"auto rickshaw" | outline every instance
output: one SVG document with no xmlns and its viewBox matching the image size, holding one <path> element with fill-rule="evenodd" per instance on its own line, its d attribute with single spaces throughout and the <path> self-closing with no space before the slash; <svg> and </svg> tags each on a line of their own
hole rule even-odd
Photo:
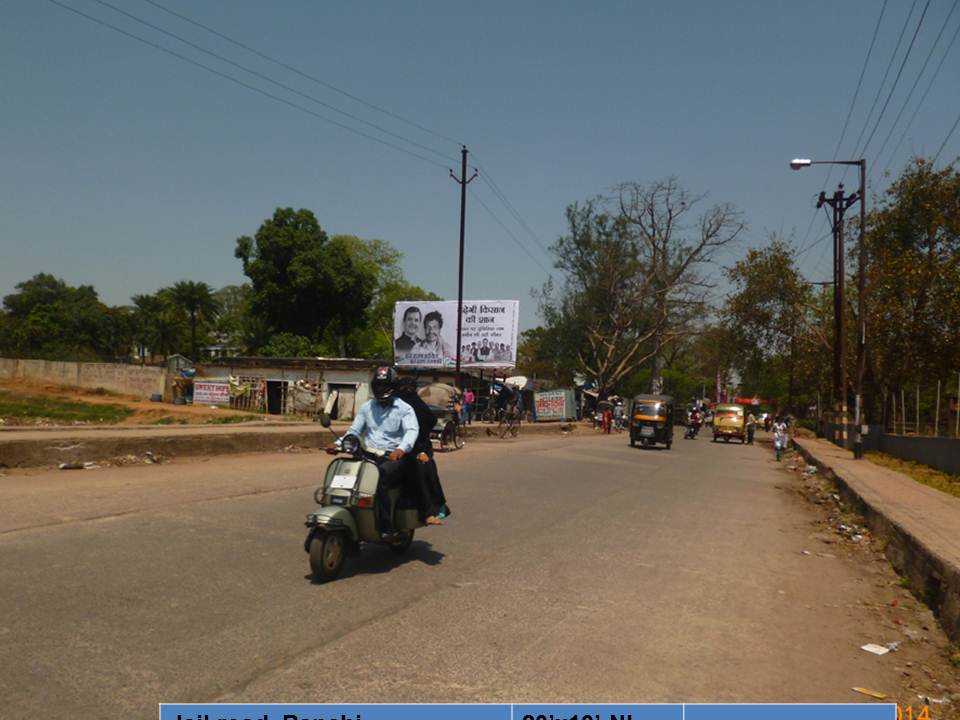
<svg viewBox="0 0 960 720">
<path fill-rule="evenodd" d="M 738 404 L 718 404 L 715 409 L 713 425 L 713 441 L 717 442 L 721 437 L 725 442 L 729 442 L 731 438 L 738 438 L 743 445 L 746 441 L 746 427 L 745 410 L 743 406 Z"/>
<path fill-rule="evenodd" d="M 665 445 L 668 451 L 672 445 L 674 416 L 675 412 L 672 397 L 663 395 L 636 395 L 631 403 L 630 416 L 630 446 L 635 447 L 638 442 L 647 447 L 660 443 Z"/>
</svg>

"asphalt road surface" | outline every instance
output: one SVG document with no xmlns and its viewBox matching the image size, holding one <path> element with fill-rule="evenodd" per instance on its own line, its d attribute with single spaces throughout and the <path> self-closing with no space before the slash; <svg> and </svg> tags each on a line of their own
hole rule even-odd
<svg viewBox="0 0 960 720">
<path fill-rule="evenodd" d="M 302 545 L 314 487 L 328 457 L 317 453 L 233 456 L 164 465 L 74 471 L 9 472 L 0 482 L 0 715 L 155 718 L 159 701 L 365 702 L 678 701 L 859 701 L 851 686 L 892 688 L 901 682 L 896 661 L 862 652 L 858 646 L 878 638 L 860 602 L 884 584 L 874 569 L 841 558 L 801 552 L 811 546 L 811 506 L 783 486 L 791 480 L 767 448 L 684 440 L 678 432 L 672 451 L 629 449 L 625 436 L 580 435 L 471 444 L 463 451 L 439 456 L 441 472 L 453 514 L 445 527 L 422 530 L 406 558 L 375 546 L 350 559 L 343 578 L 325 585 L 312 583 Z"/>
</svg>

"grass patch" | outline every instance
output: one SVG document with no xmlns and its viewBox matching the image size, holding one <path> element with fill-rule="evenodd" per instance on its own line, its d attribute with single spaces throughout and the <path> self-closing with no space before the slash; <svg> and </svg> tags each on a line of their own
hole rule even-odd
<svg viewBox="0 0 960 720">
<path fill-rule="evenodd" d="M 258 420 L 260 416 L 254 415 L 229 415 L 227 416 L 219 416 L 205 421 L 209 424 L 231 424 L 240 423 Z"/>
<path fill-rule="evenodd" d="M 13 394 L 6 391 L 0 391 L 0 417 L 12 418 L 21 421 L 27 421 L 43 419 L 59 423 L 74 423 L 79 422 L 113 424 L 120 422 L 133 414 L 133 410 L 123 406 L 111 404 L 77 402 L 60 400 L 39 396 Z"/>
<path fill-rule="evenodd" d="M 876 452 L 867 452 L 864 457 L 876 464 L 905 474 L 918 482 L 950 494 L 956 497 L 960 497 L 960 476 L 942 472 L 917 462 L 903 460 L 884 453 Z"/>
</svg>

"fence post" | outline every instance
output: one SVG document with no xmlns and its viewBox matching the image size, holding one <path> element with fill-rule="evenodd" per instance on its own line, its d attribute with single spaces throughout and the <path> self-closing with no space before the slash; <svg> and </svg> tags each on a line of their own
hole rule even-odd
<svg viewBox="0 0 960 720">
<path fill-rule="evenodd" d="M 958 372 L 958 392 L 956 412 L 956 416 L 955 437 L 960 438 L 960 372 Z"/>
<path fill-rule="evenodd" d="M 916 410 L 915 419 L 916 419 L 915 426 L 915 432 L 918 437 L 921 435 L 920 430 L 920 394 L 919 383 L 916 386 L 916 399 L 915 412 Z"/>
<path fill-rule="evenodd" d="M 905 392 L 904 388 L 901 388 L 901 434 L 905 436 L 906 434 L 906 419 L 905 396 Z"/>
<path fill-rule="evenodd" d="M 935 414 L 934 433 L 934 437 L 938 437 L 939 420 L 940 398 L 941 385 L 941 381 L 939 379 L 937 385 L 936 407 Z"/>
</svg>

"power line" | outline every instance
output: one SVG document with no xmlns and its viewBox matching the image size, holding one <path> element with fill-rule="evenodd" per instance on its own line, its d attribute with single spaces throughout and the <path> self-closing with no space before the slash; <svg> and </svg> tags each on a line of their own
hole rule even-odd
<svg viewBox="0 0 960 720">
<path fill-rule="evenodd" d="M 327 103 L 311 95 L 302 92 L 286 84 L 236 62 L 224 56 L 207 49 L 180 36 L 139 17 L 116 6 L 105 0 L 93 0 L 99 4 L 180 42 L 201 52 L 294 94 L 401 141 L 405 142 L 452 162 L 457 162 L 454 158 L 385 128 Z"/>
<path fill-rule="evenodd" d="M 896 88 L 912 49 L 930 4 L 931 0 L 926 0 L 925 6 L 917 23 L 915 30 L 892 85 L 879 114 L 872 130 L 866 141 L 860 154 L 862 157 L 876 132 Z"/>
<path fill-rule="evenodd" d="M 860 91 L 865 74 L 885 11 L 887 4 L 887 0 L 884 0 L 873 33 L 871 40 L 858 80 L 857 84 L 844 124 L 841 134 L 833 154 L 832 160 L 836 161 L 852 115 L 856 101 Z M 829 169 L 821 191 L 826 189 L 835 166 L 831 165 Z"/>
<path fill-rule="evenodd" d="M 960 123 L 960 115 L 958 115 L 957 119 L 954 123 L 943 142 L 939 148 L 936 154 L 933 158 L 931 165 L 935 165 L 936 162 L 940 155 L 943 150 Z"/>
<path fill-rule="evenodd" d="M 954 0 L 953 4 L 946 18 L 941 25 L 940 29 L 906 98 L 881 145 L 881 149 L 877 152 L 871 167 L 875 172 L 875 168 L 879 165 L 879 161 L 900 119 L 907 107 L 928 65 L 953 14 L 957 7 L 960 0 Z"/>
<path fill-rule="evenodd" d="M 525 244 L 520 241 L 509 228 L 492 210 L 474 190 L 470 189 L 471 195 L 501 227 L 513 241 L 520 248 L 546 273 L 550 276 L 550 271 L 532 254 Z"/>
<path fill-rule="evenodd" d="M 478 162 L 477 165 L 481 172 L 480 177 L 490 188 L 516 220 L 518 223 L 540 248 L 548 258 L 551 256 L 550 252 L 540 240 L 524 219 L 500 189 L 490 175 Z"/>
<path fill-rule="evenodd" d="M 174 11 L 153 0 L 143 0 L 151 5 L 165 12 L 227 41 L 257 56 L 292 72 L 363 105 L 409 125 L 438 138 L 460 146 L 462 143 L 446 135 L 400 115 L 385 108 L 365 100 L 342 89 L 328 82 L 262 52 L 215 29 L 182 14 Z"/>
<path fill-rule="evenodd" d="M 348 131 L 404 153 L 442 169 L 447 169 L 448 166 L 418 153 L 335 120 L 287 99 L 264 90 L 149 40 L 104 21 L 67 5 L 57 0 L 47 0 L 51 3 L 71 12 L 128 37 L 200 68 L 245 88 Z"/>
<path fill-rule="evenodd" d="M 888 159 L 882 174 L 885 175 L 891 166 L 915 119 L 926 98 L 934 84 L 937 77 L 947 57 L 951 51 L 960 33 L 960 22 L 957 27 L 940 60 L 937 67 L 932 75 L 928 84 L 904 130 L 901 136 Z"/>
<path fill-rule="evenodd" d="M 910 10 L 905 20 L 894 49 L 870 109 L 866 116 L 864 125 L 859 134 L 854 146 L 854 151 L 853 155 L 856 156 L 861 141 L 869 126 L 873 113 L 880 98 L 889 73 L 893 65 L 901 43 L 908 26 L 909 21 L 912 16 L 918 0 L 913 0 Z M 846 169 L 843 173 L 845 177 Z"/>
<path fill-rule="evenodd" d="M 836 160 L 848 127 L 850 119 L 861 89 L 866 70 L 869 64 L 887 4 L 887 0 L 884 0 L 874 28 L 873 33 L 850 105 L 839 140 L 835 148 L 832 160 Z M 817 216 L 816 208 L 804 234 L 802 243 L 806 242 Z M 831 165 L 820 192 L 825 191 L 835 166 Z"/>
</svg>

